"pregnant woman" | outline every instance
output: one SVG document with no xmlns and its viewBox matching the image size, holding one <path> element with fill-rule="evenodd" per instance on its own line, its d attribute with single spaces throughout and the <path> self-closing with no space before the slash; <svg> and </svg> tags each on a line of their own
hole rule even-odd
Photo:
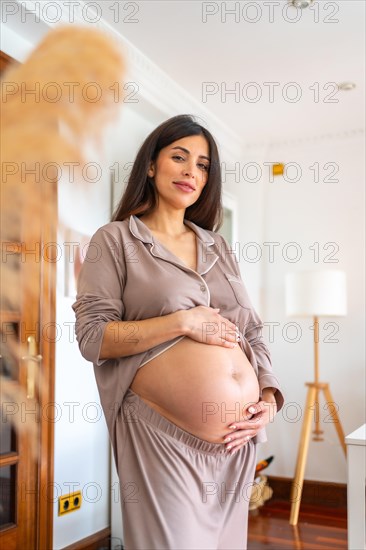
<svg viewBox="0 0 366 550">
<path fill-rule="evenodd" d="M 124 544 L 125 550 L 210 550 L 246 549 L 248 508 L 256 461 L 255 444 L 265 439 L 264 428 L 284 403 L 278 382 L 272 371 L 270 356 L 261 336 L 262 322 L 253 308 L 241 278 L 236 256 L 224 238 L 217 233 L 222 217 L 220 163 L 216 144 L 209 131 L 188 115 L 179 115 L 163 123 L 148 136 L 138 152 L 127 186 L 111 222 L 98 229 L 91 240 L 78 282 L 78 294 L 73 306 L 76 316 L 76 332 L 81 354 L 93 363 L 100 396 L 112 443 L 121 489 Z"/>
</svg>

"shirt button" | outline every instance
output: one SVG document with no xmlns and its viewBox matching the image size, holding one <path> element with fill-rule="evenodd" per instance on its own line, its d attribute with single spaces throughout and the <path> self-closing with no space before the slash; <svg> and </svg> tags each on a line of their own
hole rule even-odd
<svg viewBox="0 0 366 550">
<path fill-rule="evenodd" d="M 205 285 L 201 285 L 200 288 L 200 289 L 202 292 L 206 292 L 206 288 Z"/>
</svg>

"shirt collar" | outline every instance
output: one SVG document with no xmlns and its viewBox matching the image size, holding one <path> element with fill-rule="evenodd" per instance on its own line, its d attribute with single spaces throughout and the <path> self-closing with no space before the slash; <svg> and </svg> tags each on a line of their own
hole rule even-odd
<svg viewBox="0 0 366 550">
<path fill-rule="evenodd" d="M 135 215 L 131 215 L 129 221 L 129 228 L 132 234 L 138 239 L 145 243 L 153 243 L 153 237 L 151 232 L 149 228 Z"/>
<path fill-rule="evenodd" d="M 198 238 L 197 245 L 197 272 L 200 274 L 206 273 L 216 262 L 218 258 L 217 254 L 212 250 L 207 248 L 216 243 L 211 232 L 200 227 L 190 220 L 184 220 L 184 223 L 195 232 Z M 129 228 L 132 234 L 138 239 L 144 243 L 152 244 L 156 246 L 160 257 L 176 264 L 176 257 L 167 251 L 162 249 L 154 238 L 149 228 L 135 215 L 131 215 L 129 221 Z M 184 267 L 182 263 L 181 267 Z"/>
<path fill-rule="evenodd" d="M 129 228 L 131 232 L 134 236 L 140 240 L 145 243 L 153 243 L 153 236 L 149 228 L 135 215 L 131 215 L 129 222 Z M 208 230 L 203 229 L 190 220 L 184 220 L 184 223 L 194 231 L 202 242 L 209 246 L 215 243 L 214 239 Z"/>
</svg>

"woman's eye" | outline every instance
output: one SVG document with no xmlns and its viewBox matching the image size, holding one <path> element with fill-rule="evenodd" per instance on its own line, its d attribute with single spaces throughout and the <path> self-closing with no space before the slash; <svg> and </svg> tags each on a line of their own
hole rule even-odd
<svg viewBox="0 0 366 550">
<path fill-rule="evenodd" d="M 207 165 L 203 163 L 199 163 L 198 166 L 201 170 L 208 172 L 209 170 L 209 165 Z M 181 161 L 185 161 L 185 158 L 179 155 L 173 155 L 172 158 L 174 160 Z"/>
</svg>

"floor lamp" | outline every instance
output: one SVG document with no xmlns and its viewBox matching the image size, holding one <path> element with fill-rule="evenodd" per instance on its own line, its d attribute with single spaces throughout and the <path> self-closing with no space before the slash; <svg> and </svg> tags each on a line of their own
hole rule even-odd
<svg viewBox="0 0 366 550">
<path fill-rule="evenodd" d="M 286 315 L 291 316 L 309 316 L 313 318 L 314 340 L 314 381 L 305 384 L 308 388 L 305 410 L 298 452 L 295 475 L 292 486 L 290 524 L 297 525 L 303 486 L 304 475 L 309 445 L 313 414 L 315 413 L 315 428 L 313 432 L 313 441 L 323 441 L 319 418 L 319 394 L 323 392 L 327 403 L 334 403 L 328 383 L 319 382 L 319 317 L 328 316 L 345 316 L 347 311 L 346 276 L 344 272 L 333 270 L 324 270 L 322 271 L 309 271 L 289 273 L 286 276 Z M 332 415 L 334 423 L 342 447 L 346 455 L 345 437 L 337 411 L 333 410 Z"/>
</svg>

